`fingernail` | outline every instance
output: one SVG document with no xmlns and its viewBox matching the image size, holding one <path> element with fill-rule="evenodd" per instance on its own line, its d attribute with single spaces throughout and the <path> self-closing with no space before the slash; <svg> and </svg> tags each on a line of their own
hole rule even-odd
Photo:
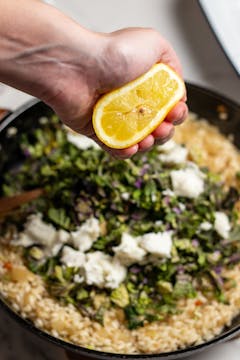
<svg viewBox="0 0 240 360">
<path fill-rule="evenodd" d="M 169 140 L 171 139 L 174 134 L 175 130 L 173 127 L 170 131 L 170 132 L 166 137 L 159 139 L 156 141 L 155 140 L 155 144 L 158 143 L 156 144 L 161 145 L 163 144 Z"/>
<path fill-rule="evenodd" d="M 175 120 L 171 123 L 175 126 L 182 124 L 184 120 L 184 118 L 180 118 L 182 119 Z"/>
<path fill-rule="evenodd" d="M 186 117 L 186 112 L 184 111 L 180 117 L 179 119 L 172 121 L 172 123 L 174 126 L 179 125 L 183 123 Z"/>
</svg>

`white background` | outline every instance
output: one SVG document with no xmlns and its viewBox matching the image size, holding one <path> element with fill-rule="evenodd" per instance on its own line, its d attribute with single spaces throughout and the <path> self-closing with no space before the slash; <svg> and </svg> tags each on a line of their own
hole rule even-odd
<svg viewBox="0 0 240 360">
<path fill-rule="evenodd" d="M 211 31 L 200 9 L 196 0 L 64 0 L 55 0 L 54 3 L 85 26 L 97 31 L 112 31 L 121 27 L 136 26 L 144 26 L 156 28 L 171 42 L 179 56 L 183 66 L 185 79 L 194 83 L 199 84 L 217 91 L 235 100 L 240 102 L 240 82 L 238 77 L 228 61 Z M 0 316 L 0 330 L 1 360 L 29 359 L 44 360 L 64 359 L 64 355 L 51 345 L 46 344 L 25 332 L 1 311 Z M 218 346 L 213 349 L 194 358 L 194 360 L 240 360 L 240 341 L 235 341 L 228 344 Z M 29 96 L 0 84 L 0 107 L 16 108 L 27 100 Z"/>
</svg>

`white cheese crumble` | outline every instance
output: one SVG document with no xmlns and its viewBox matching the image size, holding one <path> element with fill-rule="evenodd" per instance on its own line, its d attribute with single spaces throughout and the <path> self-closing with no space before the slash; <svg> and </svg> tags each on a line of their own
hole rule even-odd
<svg viewBox="0 0 240 360">
<path fill-rule="evenodd" d="M 140 239 L 136 237 L 134 237 L 127 233 L 123 233 L 121 239 L 121 244 L 117 246 L 112 248 L 114 252 L 117 259 L 123 264 L 128 266 L 134 263 L 142 261 L 145 255 L 146 255 L 146 251 L 139 246 L 139 243 Z"/>
<path fill-rule="evenodd" d="M 180 202 L 179 201 L 178 206 L 181 211 L 185 211 L 186 209 L 186 205 Z"/>
<path fill-rule="evenodd" d="M 147 252 L 151 254 L 163 257 L 171 257 L 172 241 L 172 231 L 163 231 L 165 232 L 151 233 L 147 233 L 140 237 L 140 246 Z"/>
<path fill-rule="evenodd" d="M 75 274 L 73 278 L 73 281 L 76 283 L 80 283 L 84 282 L 84 276 L 82 276 L 79 274 Z"/>
<path fill-rule="evenodd" d="M 204 175 L 197 169 L 193 167 L 189 168 L 179 170 L 175 170 L 171 171 L 170 175 L 172 183 L 174 193 L 178 196 L 181 196 L 189 198 L 197 198 L 204 190 Z"/>
<path fill-rule="evenodd" d="M 152 202 L 156 202 L 157 201 L 157 197 L 155 193 L 153 193 L 152 192 L 151 197 Z"/>
<path fill-rule="evenodd" d="M 119 246 L 113 248 L 114 253 L 116 258 L 123 264 L 127 266 L 131 265 L 138 262 L 138 263 L 142 262 L 145 258 L 147 254 L 151 254 L 156 256 L 165 257 L 171 257 L 172 241 L 172 231 L 164 231 L 166 232 L 151 233 L 147 233 L 141 236 L 134 237 L 127 233 L 122 234 L 121 242 Z"/>
<path fill-rule="evenodd" d="M 69 246 L 64 246 L 62 251 L 61 262 L 68 267 L 81 267 L 84 265 L 85 261 L 85 254 L 80 251 L 75 250 Z"/>
<path fill-rule="evenodd" d="M 201 223 L 199 227 L 200 230 L 207 231 L 211 230 L 213 226 L 210 222 L 206 221 L 205 221 Z"/>
<path fill-rule="evenodd" d="M 86 283 L 89 285 L 95 285 L 100 288 L 109 288 L 113 289 L 118 287 L 125 279 L 127 274 L 127 268 L 120 264 L 118 260 L 110 256 L 99 251 L 94 252 L 86 254 L 86 261 L 83 267 L 85 275 Z"/>
<path fill-rule="evenodd" d="M 69 241 L 70 237 L 70 233 L 62 229 L 61 229 L 56 232 L 56 237 L 54 243 L 54 244 L 51 249 L 51 254 L 52 256 L 56 256 L 60 250 L 63 244 L 65 244 Z"/>
<path fill-rule="evenodd" d="M 127 200 L 129 200 L 130 196 L 131 195 L 127 192 L 123 192 L 121 195 L 122 199 Z"/>
<path fill-rule="evenodd" d="M 70 237 L 70 233 L 63 229 L 61 229 L 58 231 L 57 238 L 58 236 L 57 240 L 62 243 L 64 243 L 68 242 Z"/>
<path fill-rule="evenodd" d="M 158 226 L 159 226 L 163 225 L 163 221 L 161 220 L 157 220 L 156 222 L 155 220 L 155 225 Z"/>
<path fill-rule="evenodd" d="M 169 197 L 175 196 L 174 192 L 170 189 L 166 189 L 162 191 L 162 195 L 167 196 L 171 196 Z"/>
<path fill-rule="evenodd" d="M 227 239 L 228 239 L 231 228 L 230 222 L 228 217 L 225 213 L 221 212 L 215 212 L 215 216 L 214 227 L 216 231 L 222 238 Z"/>
<path fill-rule="evenodd" d="M 169 144 L 171 145 L 167 147 L 165 146 L 162 150 L 160 147 L 160 151 L 164 152 L 162 153 L 160 153 L 158 157 L 162 162 L 167 163 L 176 164 L 180 164 L 186 162 L 188 154 L 188 150 L 184 147 L 173 142 L 175 144 Z M 166 145 L 168 143 L 167 141 Z"/>
<path fill-rule="evenodd" d="M 42 219 L 42 215 L 40 214 L 35 214 L 29 216 L 27 221 L 24 226 L 24 230 L 20 235 L 17 244 L 24 246 L 29 246 L 35 244 L 43 245 L 45 247 L 49 247 L 53 245 L 55 241 L 57 232 L 53 225 L 45 223 Z"/>
<path fill-rule="evenodd" d="M 23 231 L 24 232 L 19 233 L 11 242 L 12 245 L 15 246 L 21 246 L 25 247 L 32 246 L 34 244 L 36 244 L 36 241 L 33 240 L 33 238 Z"/>
<path fill-rule="evenodd" d="M 71 239 L 73 243 L 74 247 L 83 252 L 84 252 L 90 249 L 93 243 L 96 241 L 100 234 L 100 225 L 99 220 L 93 217 L 89 219 L 75 231 L 71 233 Z"/>
<path fill-rule="evenodd" d="M 67 135 L 67 140 L 78 148 L 83 150 L 92 147 L 98 149 L 100 148 L 98 144 L 97 146 L 97 143 L 91 139 L 83 135 L 76 133 L 74 133 L 68 130 Z"/>
<path fill-rule="evenodd" d="M 27 221 L 24 226 L 24 231 L 19 234 L 18 238 L 17 238 L 11 242 L 13 245 L 26 247 L 34 245 L 39 245 L 43 246 L 45 255 L 47 257 L 56 256 L 63 244 L 67 243 L 70 239 L 70 235 L 67 231 L 63 230 L 56 230 L 53 225 L 45 223 L 42 219 L 42 214 L 35 214 L 30 216 L 29 216 Z"/>
<path fill-rule="evenodd" d="M 177 145 L 175 141 L 171 139 L 171 140 L 168 141 L 162 145 L 158 145 L 158 147 L 157 147 L 160 152 L 162 152 L 167 153 L 172 151 Z"/>
</svg>

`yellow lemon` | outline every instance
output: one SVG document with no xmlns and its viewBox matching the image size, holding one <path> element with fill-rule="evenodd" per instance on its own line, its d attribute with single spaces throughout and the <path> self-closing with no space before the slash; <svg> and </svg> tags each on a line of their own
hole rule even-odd
<svg viewBox="0 0 240 360">
<path fill-rule="evenodd" d="M 153 66 L 148 72 L 127 84 L 106 94 L 99 99 L 94 108 L 93 115 L 93 126 L 96 134 L 101 141 L 109 147 L 118 149 L 127 148 L 139 142 L 152 132 L 164 119 L 168 113 L 184 95 L 185 91 L 185 85 L 181 78 L 167 65 L 160 63 Z"/>
</svg>

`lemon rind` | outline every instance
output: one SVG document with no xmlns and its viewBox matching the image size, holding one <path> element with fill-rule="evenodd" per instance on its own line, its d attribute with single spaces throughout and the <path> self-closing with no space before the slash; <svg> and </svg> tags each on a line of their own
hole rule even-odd
<svg viewBox="0 0 240 360">
<path fill-rule="evenodd" d="M 109 98 L 112 101 L 122 95 L 128 91 L 130 91 L 136 87 L 141 84 L 149 78 L 149 72 L 143 75 L 120 88 L 113 91 L 102 96 L 95 106 L 93 114 L 93 126 L 96 134 L 99 139 L 106 145 L 112 148 L 119 149 L 127 148 L 131 146 L 136 144 L 142 140 L 148 135 L 152 133 L 157 126 L 161 123 L 169 112 L 182 98 L 185 92 L 185 87 L 184 83 L 180 77 L 168 66 L 164 64 L 160 63 L 153 66 L 151 70 L 151 76 L 152 76 L 161 70 L 166 70 L 170 76 L 170 78 L 177 81 L 178 85 L 178 89 L 174 95 L 167 104 L 160 109 L 157 114 L 150 122 L 148 126 L 148 132 L 145 127 L 142 131 L 136 133 L 137 136 L 131 137 L 129 141 L 117 141 L 114 137 L 106 135 L 103 131 L 99 131 L 101 118 L 102 118 L 104 108 L 109 102 Z"/>
</svg>

